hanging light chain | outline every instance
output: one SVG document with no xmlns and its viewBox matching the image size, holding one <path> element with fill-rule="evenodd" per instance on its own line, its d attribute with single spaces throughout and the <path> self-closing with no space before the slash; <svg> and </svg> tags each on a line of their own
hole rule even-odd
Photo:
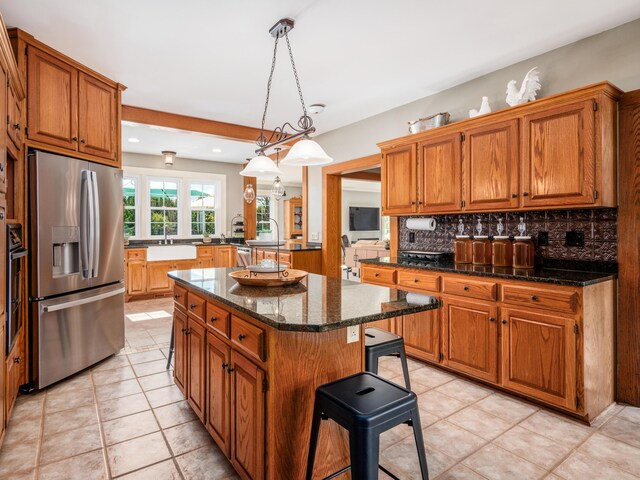
<svg viewBox="0 0 640 480">
<path fill-rule="evenodd" d="M 273 53 L 272 63 L 268 80 L 267 87 L 266 99 L 262 119 L 260 136 L 258 138 L 256 142 L 258 146 L 262 147 L 266 145 L 268 141 L 264 134 L 266 118 L 270 96 L 270 92 L 274 73 L 276 64 L 279 35 L 275 40 L 274 48 Z"/>
<path fill-rule="evenodd" d="M 298 123 L 301 128 L 305 129 L 309 128 L 313 124 L 312 119 L 308 116 L 297 71 L 295 64 L 294 58 L 288 35 L 285 31 L 285 38 L 287 45 L 290 59 L 300 99 L 303 112 L 303 116 L 300 118 Z"/>
</svg>

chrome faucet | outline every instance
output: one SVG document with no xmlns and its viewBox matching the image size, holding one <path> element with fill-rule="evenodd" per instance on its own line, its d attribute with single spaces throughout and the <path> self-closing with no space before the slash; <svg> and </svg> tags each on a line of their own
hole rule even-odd
<svg viewBox="0 0 640 480">
<path fill-rule="evenodd" d="M 168 245 L 169 244 L 168 240 L 168 236 L 167 232 L 166 225 L 163 225 L 164 237 L 164 245 Z"/>
</svg>

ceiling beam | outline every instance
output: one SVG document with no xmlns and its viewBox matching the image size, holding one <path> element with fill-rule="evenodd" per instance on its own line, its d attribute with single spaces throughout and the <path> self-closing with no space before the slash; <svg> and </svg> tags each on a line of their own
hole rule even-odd
<svg viewBox="0 0 640 480">
<path fill-rule="evenodd" d="M 381 174 L 379 173 L 369 172 L 363 171 L 361 172 L 356 172 L 344 174 L 341 176 L 344 178 L 360 180 L 369 181 L 381 181 Z"/>
</svg>

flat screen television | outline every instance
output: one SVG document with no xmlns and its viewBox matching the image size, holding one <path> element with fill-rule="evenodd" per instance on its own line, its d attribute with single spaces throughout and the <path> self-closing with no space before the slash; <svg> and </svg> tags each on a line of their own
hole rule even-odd
<svg viewBox="0 0 640 480">
<path fill-rule="evenodd" d="M 372 207 L 349 207 L 349 231 L 373 231 L 380 230 L 380 209 Z"/>
</svg>

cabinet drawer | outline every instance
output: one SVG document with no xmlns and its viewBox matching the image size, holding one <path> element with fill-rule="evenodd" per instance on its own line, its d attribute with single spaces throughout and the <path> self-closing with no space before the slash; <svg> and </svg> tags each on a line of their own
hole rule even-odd
<svg viewBox="0 0 640 480">
<path fill-rule="evenodd" d="M 174 299 L 176 304 L 180 305 L 183 309 L 187 308 L 187 290 L 175 284 L 174 287 Z"/>
<path fill-rule="evenodd" d="M 206 247 L 198 246 L 197 249 L 197 257 L 200 258 L 209 258 L 213 256 L 213 247 Z"/>
<path fill-rule="evenodd" d="M 134 261 L 136 260 L 141 261 L 145 261 L 146 259 L 146 249 L 127 249 L 125 250 L 126 254 L 126 257 L 128 261 Z"/>
<path fill-rule="evenodd" d="M 502 303 L 538 308 L 542 308 L 559 312 L 574 313 L 577 311 L 579 302 L 579 295 L 577 291 L 567 290 L 562 290 L 542 289 L 538 287 L 531 287 L 507 284 L 502 286 Z"/>
<path fill-rule="evenodd" d="M 207 325 L 220 334 L 229 339 L 229 323 L 230 313 L 216 306 L 211 303 L 207 303 L 206 310 L 207 313 L 206 320 Z"/>
<path fill-rule="evenodd" d="M 279 263 L 284 263 L 290 265 L 291 265 L 291 254 L 289 253 L 280 253 L 279 256 Z"/>
<path fill-rule="evenodd" d="M 435 291 L 439 291 L 439 275 L 420 273 L 413 271 L 405 271 L 399 270 L 397 274 L 397 282 L 398 286 L 407 287 L 417 289 Z"/>
<path fill-rule="evenodd" d="M 277 253 L 274 251 L 264 251 L 263 256 L 264 259 L 270 259 L 276 261 L 277 259 Z"/>
<path fill-rule="evenodd" d="M 245 321 L 235 316 L 231 316 L 231 340 L 233 344 L 252 356 L 264 362 L 265 358 L 264 346 L 265 342 L 265 334 L 264 330 Z"/>
<path fill-rule="evenodd" d="M 188 291 L 187 298 L 188 314 L 203 322 L 205 321 L 205 307 L 206 303 L 204 299 Z"/>
<path fill-rule="evenodd" d="M 375 268 L 377 267 L 362 266 L 362 281 L 368 283 L 380 284 L 385 285 L 395 285 L 397 272 L 393 269 Z"/>
<path fill-rule="evenodd" d="M 497 300 L 497 284 L 493 282 L 474 280 L 462 278 L 443 277 L 443 293 L 463 296 L 469 298 L 473 298 L 487 300 Z"/>
</svg>

